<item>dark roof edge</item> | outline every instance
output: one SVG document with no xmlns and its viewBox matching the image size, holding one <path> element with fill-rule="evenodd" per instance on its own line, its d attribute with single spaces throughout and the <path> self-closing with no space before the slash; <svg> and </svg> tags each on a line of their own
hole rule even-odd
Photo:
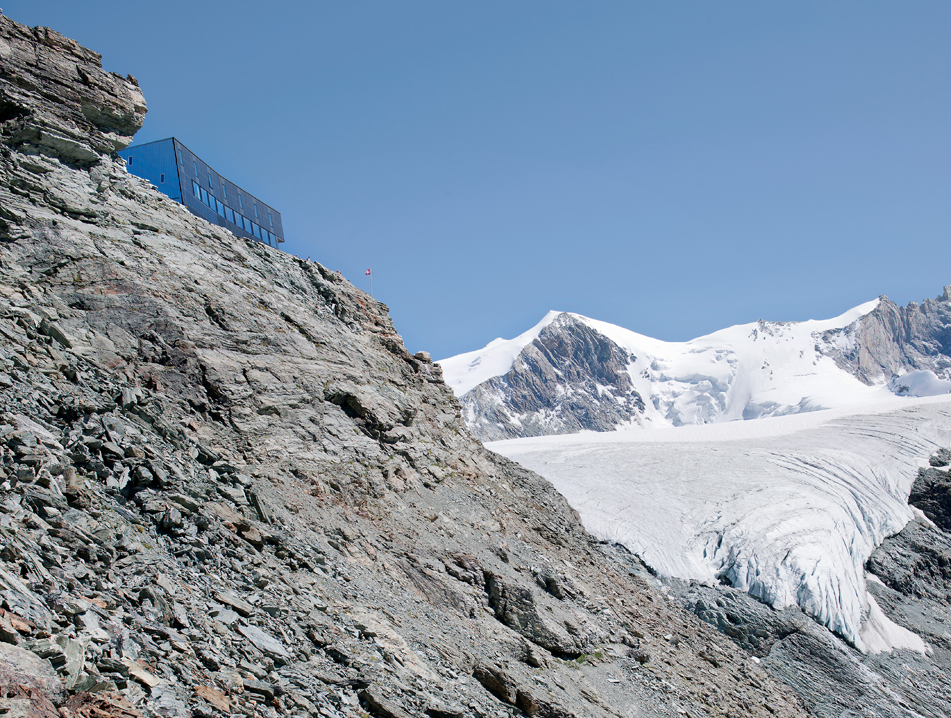
<svg viewBox="0 0 951 718">
<path fill-rule="evenodd" d="M 252 198 L 280 215 L 280 211 L 268 203 L 249 192 L 241 186 L 221 174 L 216 170 L 214 170 L 216 174 L 226 180 L 233 185 Z M 180 141 L 173 137 L 165 139 L 170 139 L 177 143 L 190 152 L 194 157 L 203 162 L 208 167 L 213 169 L 212 165 L 205 161 L 199 156 Z"/>
</svg>

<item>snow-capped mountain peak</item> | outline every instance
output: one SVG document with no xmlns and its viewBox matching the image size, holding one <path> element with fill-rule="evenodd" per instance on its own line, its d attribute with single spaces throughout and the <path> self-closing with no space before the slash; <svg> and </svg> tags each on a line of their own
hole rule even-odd
<svg viewBox="0 0 951 718">
<path fill-rule="evenodd" d="M 504 374 L 510 370 L 515 359 L 524 348 L 538 337 L 542 330 L 550 324 L 561 312 L 549 311 L 540 322 L 527 331 L 512 339 L 497 338 L 481 349 L 451 357 L 440 362 L 446 382 L 457 396 L 461 396 L 483 382 L 500 375 Z"/>
<path fill-rule="evenodd" d="M 461 399 L 471 429 L 484 440 L 636 427 L 679 426 L 765 417 L 862 404 L 890 389 L 897 394 L 904 383 L 891 380 L 913 370 L 926 373 L 913 381 L 916 395 L 951 391 L 951 360 L 947 338 L 951 324 L 951 302 L 944 296 L 900 309 L 884 297 L 860 305 L 832 319 L 795 322 L 757 322 L 730 327 L 686 342 L 666 342 L 578 314 L 550 312 L 530 330 L 511 340 L 497 339 L 482 349 L 440 361 L 447 382 Z"/>
<path fill-rule="evenodd" d="M 867 590 L 864 575 L 866 559 L 885 536 L 899 531 L 912 514 L 905 501 L 919 461 L 947 438 L 950 397 L 935 396 L 951 393 L 951 289 L 940 297 L 899 307 L 883 296 L 826 321 L 758 322 L 734 326 L 685 342 L 663 342 L 611 324 L 570 313 L 549 313 L 536 327 L 512 340 L 497 340 L 484 349 L 441 362 L 448 382 L 460 396 L 469 426 L 484 440 L 518 439 L 493 443 L 491 448 L 543 474 L 562 491 L 595 535 L 627 546 L 661 575 L 732 585 L 777 608 L 796 605 L 862 650 L 878 651 L 894 647 L 928 650 L 919 637 L 887 620 Z M 616 431 L 653 426 L 667 431 Z"/>
</svg>

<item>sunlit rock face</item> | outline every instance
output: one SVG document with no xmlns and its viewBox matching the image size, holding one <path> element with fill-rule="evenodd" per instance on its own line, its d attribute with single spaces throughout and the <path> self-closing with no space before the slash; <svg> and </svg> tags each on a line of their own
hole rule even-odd
<svg viewBox="0 0 951 718">
<path fill-rule="evenodd" d="M 542 330 L 538 337 L 523 349 L 508 372 L 483 383 L 465 395 L 462 401 L 470 428 L 484 440 L 569 433 L 585 430 L 606 431 L 635 420 L 644 410 L 643 400 L 634 388 L 626 367 L 634 360 L 628 351 L 570 314 L 563 313 Z"/>
<path fill-rule="evenodd" d="M 27 153 L 43 153 L 73 164 L 88 166 L 101 158 L 127 146 L 143 123 L 146 110 L 145 100 L 134 78 L 105 72 L 102 68 L 100 55 L 48 28 L 28 28 L 0 15 L 0 66 L 4 70 L 0 80 L 0 137 L 4 143 Z"/>
<path fill-rule="evenodd" d="M 941 380 L 951 380 L 951 287 L 945 287 L 941 296 L 919 303 L 913 302 L 902 308 L 883 296 L 876 308 L 847 327 L 824 333 L 820 339 L 828 348 L 824 351 L 836 360 L 837 364 L 867 384 L 874 384 L 915 371 L 931 371 Z"/>
</svg>

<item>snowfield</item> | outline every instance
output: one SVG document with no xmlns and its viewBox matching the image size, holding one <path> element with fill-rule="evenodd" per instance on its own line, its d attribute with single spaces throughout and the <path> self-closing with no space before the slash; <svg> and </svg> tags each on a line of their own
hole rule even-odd
<svg viewBox="0 0 951 718">
<path fill-rule="evenodd" d="M 865 401 L 860 406 L 771 418 L 646 431 L 595 432 L 494 442 L 488 447 L 545 476 L 562 492 L 595 536 L 624 544 L 661 575 L 714 583 L 724 580 L 777 608 L 795 604 L 862 650 L 875 652 L 897 648 L 927 649 L 919 637 L 889 622 L 866 590 L 864 563 L 883 538 L 901 530 L 913 514 L 905 501 L 918 470 L 937 447 L 951 445 L 951 396 L 901 398 L 877 393 L 878 402 Z"/>
</svg>

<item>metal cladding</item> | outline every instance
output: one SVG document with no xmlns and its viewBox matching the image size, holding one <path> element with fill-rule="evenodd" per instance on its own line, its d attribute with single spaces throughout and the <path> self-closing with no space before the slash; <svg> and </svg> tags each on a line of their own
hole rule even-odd
<svg viewBox="0 0 951 718">
<path fill-rule="evenodd" d="M 195 215 L 226 228 L 236 235 L 256 240 L 277 248 L 284 240 L 281 213 L 223 177 L 173 137 L 124 149 L 118 153 L 126 161 L 129 172 L 147 180 L 169 197 L 183 204 Z"/>
</svg>

